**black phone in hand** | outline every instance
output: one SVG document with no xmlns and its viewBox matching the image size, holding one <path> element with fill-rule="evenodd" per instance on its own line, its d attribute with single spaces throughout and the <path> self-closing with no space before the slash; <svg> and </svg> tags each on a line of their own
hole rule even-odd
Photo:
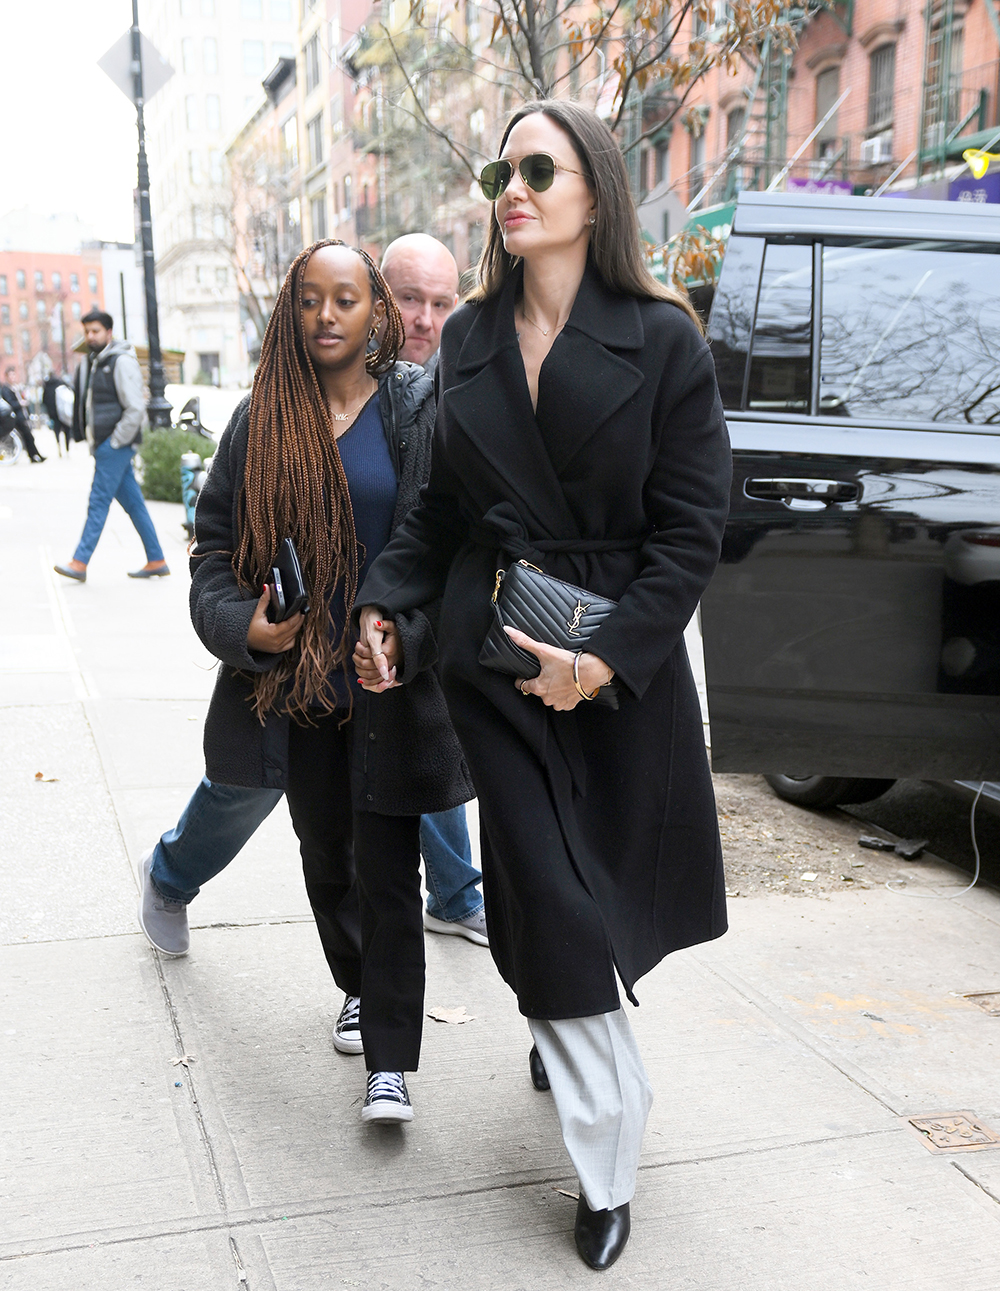
<svg viewBox="0 0 1000 1291">
<path fill-rule="evenodd" d="M 308 597 L 296 548 L 292 540 L 287 538 L 281 543 L 272 572 L 272 577 L 267 584 L 270 590 L 270 599 L 267 608 L 267 619 L 273 623 L 279 623 L 299 613 L 309 613 Z"/>
</svg>

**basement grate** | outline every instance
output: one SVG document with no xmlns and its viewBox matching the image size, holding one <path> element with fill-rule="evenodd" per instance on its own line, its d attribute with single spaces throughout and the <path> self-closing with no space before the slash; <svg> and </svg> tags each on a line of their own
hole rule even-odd
<svg viewBox="0 0 1000 1291">
<path fill-rule="evenodd" d="M 1000 1016 L 1000 991 L 985 991 L 964 993 L 962 997 L 969 1000 L 991 1016 Z"/>
<path fill-rule="evenodd" d="M 973 1111 L 964 1110 L 936 1115 L 902 1118 L 916 1132 L 929 1150 L 933 1152 L 960 1152 L 981 1150 L 1000 1146 L 1000 1135 L 980 1120 Z"/>
</svg>

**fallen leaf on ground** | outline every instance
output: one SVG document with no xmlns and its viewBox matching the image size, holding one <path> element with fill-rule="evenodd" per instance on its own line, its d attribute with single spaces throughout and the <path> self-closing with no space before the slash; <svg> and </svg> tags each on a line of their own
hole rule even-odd
<svg viewBox="0 0 1000 1291">
<path fill-rule="evenodd" d="M 181 1056 L 172 1060 L 172 1066 L 182 1065 L 186 1068 L 189 1064 L 189 1063 L 197 1061 L 194 1055 L 191 1055 L 186 1053 Z"/>
<path fill-rule="evenodd" d="M 57 782 L 59 778 L 54 776 L 46 776 L 43 772 L 39 771 L 35 773 L 34 778 L 36 782 Z"/>
<path fill-rule="evenodd" d="M 464 1005 L 456 1008 L 443 1008 L 439 1007 L 428 1010 L 428 1016 L 436 1021 L 458 1025 L 474 1020 L 474 1016 L 468 1014 Z"/>
<path fill-rule="evenodd" d="M 579 1193 L 572 1192 L 561 1188 L 553 1187 L 553 1191 L 570 1199 L 579 1201 Z"/>
</svg>

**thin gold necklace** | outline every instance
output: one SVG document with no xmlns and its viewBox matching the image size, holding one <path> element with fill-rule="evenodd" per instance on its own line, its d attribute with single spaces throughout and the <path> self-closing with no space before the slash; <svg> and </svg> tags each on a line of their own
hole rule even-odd
<svg viewBox="0 0 1000 1291">
<path fill-rule="evenodd" d="M 336 422 L 342 423 L 347 421 L 361 409 L 368 401 L 371 398 L 377 383 L 373 381 L 373 387 L 360 403 L 355 408 L 343 413 L 331 413 L 332 419 Z"/>
<path fill-rule="evenodd" d="M 545 329 L 528 316 L 522 305 L 522 317 L 540 332 L 547 337 L 552 329 Z"/>
</svg>

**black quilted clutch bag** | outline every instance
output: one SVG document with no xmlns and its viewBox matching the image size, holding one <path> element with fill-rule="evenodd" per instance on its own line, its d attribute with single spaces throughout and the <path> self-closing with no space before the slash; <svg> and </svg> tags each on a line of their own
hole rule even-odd
<svg viewBox="0 0 1000 1291">
<path fill-rule="evenodd" d="M 479 655 L 479 663 L 507 675 L 529 679 L 538 675 L 541 669 L 537 656 L 516 645 L 503 629 L 508 626 L 518 629 L 537 641 L 572 652 L 586 651 L 589 639 L 618 604 L 549 575 L 524 560 L 518 560 L 506 571 L 498 570 L 493 599 L 494 618 Z M 617 686 L 613 680 L 599 690 L 593 702 L 618 709 Z"/>
</svg>

